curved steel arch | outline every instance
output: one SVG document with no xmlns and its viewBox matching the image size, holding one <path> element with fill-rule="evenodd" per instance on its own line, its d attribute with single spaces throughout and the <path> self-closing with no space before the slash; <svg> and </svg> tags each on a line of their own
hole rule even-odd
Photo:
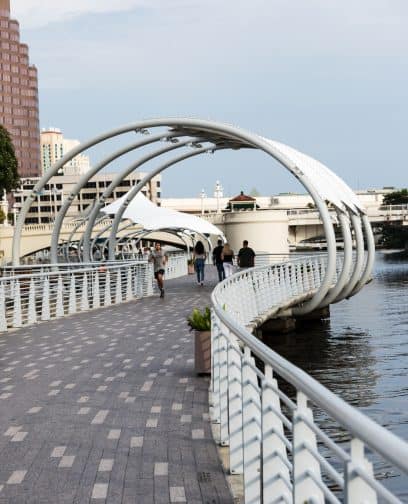
<svg viewBox="0 0 408 504">
<path fill-rule="evenodd" d="M 91 178 L 105 168 L 106 166 L 120 157 L 132 151 L 163 139 L 170 135 L 158 134 L 153 136 L 151 136 L 140 141 L 132 143 L 120 149 L 109 155 L 81 176 L 80 179 L 71 191 L 69 196 L 65 199 L 60 211 L 58 214 L 54 224 L 51 247 L 51 261 L 56 263 L 56 244 L 58 244 L 60 233 L 64 218 L 70 206 L 81 190 Z M 91 207 L 87 213 L 87 215 L 91 213 L 92 209 Z"/>
<path fill-rule="evenodd" d="M 115 245 L 118 226 L 128 205 L 151 179 L 166 169 L 180 162 L 195 156 L 208 152 L 208 150 L 215 151 L 218 147 L 204 147 L 193 152 L 187 153 L 166 162 L 150 172 L 137 184 L 128 192 L 123 202 L 117 212 L 114 218 L 110 234 L 109 249 L 109 258 L 114 257 L 115 251 Z"/>
<path fill-rule="evenodd" d="M 89 247 L 89 241 L 91 238 L 93 226 L 99 212 L 109 196 L 125 177 L 146 163 L 164 154 L 166 154 L 174 150 L 187 146 L 192 140 L 185 140 L 174 144 L 157 150 L 147 154 L 138 159 L 124 170 L 118 173 L 107 188 L 105 188 L 104 192 L 96 202 L 89 216 L 87 226 L 84 235 L 84 242 L 85 246 L 84 251 L 84 261 L 88 262 L 90 258 Z M 150 177 L 149 180 L 154 177 Z M 55 242 L 53 245 L 56 246 Z"/>
<path fill-rule="evenodd" d="M 323 303 L 332 287 L 336 265 L 336 245 L 333 226 L 331 222 L 329 212 L 324 200 L 329 199 L 340 212 L 349 212 L 355 216 L 360 215 L 364 213 L 351 195 L 351 191 L 339 178 L 323 165 L 303 154 L 291 148 L 233 126 L 203 120 L 189 119 L 178 119 L 168 118 L 142 121 L 116 129 L 98 136 L 74 149 L 53 166 L 36 185 L 24 203 L 17 222 L 13 242 L 13 264 L 17 265 L 19 261 L 19 256 L 22 227 L 31 204 L 51 177 L 71 159 L 85 150 L 94 146 L 104 141 L 132 131 L 139 132 L 149 128 L 168 128 L 167 136 L 175 132 L 179 135 L 191 137 L 202 137 L 207 141 L 215 143 L 229 142 L 228 148 L 255 148 L 263 151 L 275 159 L 293 174 L 311 195 L 320 214 L 327 242 L 328 259 L 325 274 L 317 291 L 311 300 L 293 310 L 297 314 L 308 313 Z M 358 246 L 356 267 L 352 275 L 352 280 L 356 279 L 352 289 L 360 289 L 364 281 L 369 278 L 372 269 L 374 252 L 371 227 L 367 225 L 368 221 L 363 220 L 367 238 L 368 255 L 365 267 L 361 261 L 361 246 Z M 344 288 L 340 295 L 345 293 Z M 356 233 L 360 233 L 355 227 Z"/>
</svg>

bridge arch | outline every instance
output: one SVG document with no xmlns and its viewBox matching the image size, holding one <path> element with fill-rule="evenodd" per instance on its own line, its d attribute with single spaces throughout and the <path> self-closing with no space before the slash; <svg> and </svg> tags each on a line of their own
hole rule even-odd
<svg viewBox="0 0 408 504">
<path fill-rule="evenodd" d="M 208 144 L 207 151 L 212 152 L 220 148 L 236 149 L 251 148 L 261 150 L 275 159 L 291 173 L 301 183 L 312 198 L 321 216 L 327 243 L 327 267 L 318 289 L 310 300 L 294 310 L 298 314 L 307 313 L 317 308 L 328 304 L 327 300 L 334 302 L 359 290 L 369 278 L 373 264 L 374 252 L 374 242 L 370 225 L 357 198 L 348 186 L 323 164 L 288 146 L 236 127 L 206 120 L 175 118 L 166 118 L 141 121 L 109 131 L 75 148 L 53 165 L 36 185 L 23 205 L 17 222 L 13 242 L 13 265 L 19 265 L 21 233 L 24 222 L 30 207 L 45 185 L 66 163 L 79 154 L 94 146 L 113 138 L 132 132 L 149 135 L 141 140 L 113 153 L 80 178 L 78 183 L 58 214 L 52 239 L 52 251 L 55 252 L 63 219 L 75 196 L 87 181 L 113 160 L 126 153 L 135 151 L 145 145 L 160 141 L 167 141 L 175 145 L 157 150 L 148 159 L 152 159 L 179 147 L 176 143 L 186 147 L 197 148 L 197 142 Z M 338 215 L 342 215 L 352 222 L 355 231 L 361 238 L 363 226 L 365 231 L 368 256 L 364 266 L 364 249 L 359 238 L 357 246 L 357 259 L 351 276 L 347 270 L 347 261 L 343 262 L 342 282 L 347 281 L 340 290 L 339 284 L 333 285 L 336 269 L 336 259 L 337 255 L 334 228 L 326 201 L 333 205 Z M 119 213 L 123 214 L 125 208 L 142 187 L 138 184 L 130 192 L 125 200 Z M 114 251 L 115 231 L 120 218 L 114 221 L 111 233 L 110 249 Z M 145 156 L 119 175 L 125 176 L 143 163 Z M 84 241 L 88 247 L 92 233 L 90 216 Z M 102 205 L 106 196 L 106 190 L 95 206 Z M 159 129 L 160 133 L 150 136 L 150 129 Z M 158 168 L 165 169 L 175 162 L 165 164 Z M 346 221 L 342 218 L 342 227 L 346 226 Z M 329 294 L 336 290 L 336 297 Z"/>
</svg>

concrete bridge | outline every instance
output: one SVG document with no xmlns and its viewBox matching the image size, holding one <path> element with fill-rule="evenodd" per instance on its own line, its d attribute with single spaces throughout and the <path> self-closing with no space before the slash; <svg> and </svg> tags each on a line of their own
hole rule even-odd
<svg viewBox="0 0 408 504">
<path fill-rule="evenodd" d="M 324 229 L 320 215 L 316 210 L 306 208 L 293 210 L 265 210 L 253 212 L 237 212 L 218 214 L 206 214 L 201 217 L 210 221 L 222 230 L 235 251 L 240 248 L 243 239 L 249 239 L 250 243 L 258 250 L 278 254 L 284 254 L 289 252 L 288 244 L 296 247 L 304 240 L 324 235 Z M 54 224 L 33 224 L 24 226 L 22 233 L 21 246 L 21 255 L 25 256 L 43 249 L 49 250 Z M 366 213 L 371 224 L 376 225 L 392 222 L 404 226 L 408 225 L 408 205 L 394 205 L 390 206 L 369 207 Z M 14 226 L 0 226 L 0 255 L 4 261 L 11 261 Z M 86 223 L 79 227 L 76 221 L 64 222 L 60 234 L 60 245 L 69 241 L 74 243 L 81 239 Z M 186 244 L 176 234 L 157 233 L 150 233 L 150 240 L 161 240 L 182 247 Z M 137 225 L 133 225 L 117 232 L 119 237 L 129 236 L 128 240 L 133 239 L 135 233 L 143 228 Z M 111 220 L 106 219 L 95 225 L 94 230 L 95 234 L 103 230 Z M 108 230 L 101 236 L 108 237 Z M 273 241 L 270 232 L 273 226 Z M 331 216 L 336 220 L 335 211 Z"/>
</svg>

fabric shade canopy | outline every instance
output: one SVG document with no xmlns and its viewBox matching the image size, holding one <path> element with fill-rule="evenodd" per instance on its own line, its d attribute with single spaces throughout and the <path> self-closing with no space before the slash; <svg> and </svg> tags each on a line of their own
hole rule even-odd
<svg viewBox="0 0 408 504">
<path fill-rule="evenodd" d="M 158 207 L 140 192 L 139 192 L 127 207 L 123 215 L 123 219 L 128 219 L 143 226 L 145 230 L 161 230 L 166 229 L 187 230 L 201 234 L 208 234 L 212 235 L 223 236 L 223 234 L 217 227 L 203 219 L 196 216 L 164 208 Z M 101 209 L 104 214 L 115 215 L 120 207 L 126 199 L 126 194 L 117 200 Z"/>
</svg>

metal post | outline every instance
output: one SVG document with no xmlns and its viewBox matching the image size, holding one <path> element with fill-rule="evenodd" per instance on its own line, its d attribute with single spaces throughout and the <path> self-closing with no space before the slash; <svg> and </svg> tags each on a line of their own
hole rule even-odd
<svg viewBox="0 0 408 504">
<path fill-rule="evenodd" d="M 253 364 L 249 347 L 245 346 L 242 367 L 242 412 L 243 434 L 244 484 L 245 504 L 257 504 L 261 502 L 261 406 L 256 373 L 250 366 Z"/>
</svg>

